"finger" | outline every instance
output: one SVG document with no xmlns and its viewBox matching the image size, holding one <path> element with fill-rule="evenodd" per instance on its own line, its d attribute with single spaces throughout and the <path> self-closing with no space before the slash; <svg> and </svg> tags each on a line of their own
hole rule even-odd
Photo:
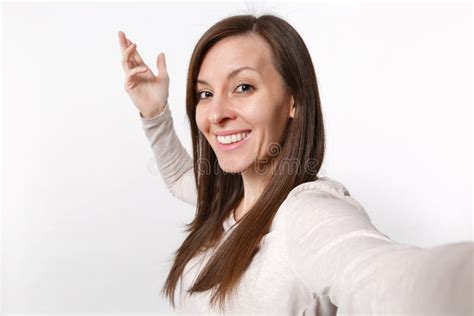
<svg viewBox="0 0 474 316">
<path fill-rule="evenodd" d="M 132 43 L 127 39 L 125 33 L 121 31 L 118 32 L 119 40 L 122 52 L 122 66 L 124 71 L 126 72 L 131 68 L 135 67 L 136 65 L 129 59 L 125 59 L 125 53 L 127 48 L 129 48 Z"/>
<path fill-rule="evenodd" d="M 125 33 L 121 31 L 119 31 L 118 34 L 119 40 L 122 56 L 122 67 L 125 72 L 129 71 L 127 70 L 135 66 L 133 63 L 128 62 L 128 63 L 124 61 L 125 59 L 124 54 L 126 50 L 130 45 L 130 41 L 126 38 Z"/>
<path fill-rule="evenodd" d="M 130 60 L 131 54 L 134 49 L 136 45 L 137 44 L 132 44 L 126 48 L 123 54 L 122 63 L 122 64 L 124 68 L 127 72 L 132 68 L 136 67 L 135 66 L 131 60 L 131 58 Z"/>
<path fill-rule="evenodd" d="M 140 65 L 139 64 L 134 56 L 137 48 L 137 44 L 132 42 L 131 41 L 127 39 L 127 43 L 128 43 L 130 47 L 130 45 L 134 45 L 134 49 L 133 50 L 130 54 L 130 55 L 129 59 L 132 65 L 132 67 L 136 67 Z"/>
<path fill-rule="evenodd" d="M 146 72 L 149 69 L 146 67 L 135 67 L 127 74 L 126 81 L 126 85 L 125 83 L 126 88 L 130 89 L 134 88 L 137 84 L 137 82 L 133 80 L 136 75 L 140 73 Z"/>
<path fill-rule="evenodd" d="M 127 76 L 129 79 L 132 78 L 139 73 L 142 73 L 147 71 L 149 69 L 146 67 L 140 66 L 142 67 L 136 67 L 130 70 Z"/>
<path fill-rule="evenodd" d="M 137 65 L 144 65 L 144 62 L 137 50 L 136 49 L 132 56 L 133 60 L 135 61 Z M 130 45 L 133 43 L 127 39 L 127 43 Z"/>
<path fill-rule="evenodd" d="M 167 76 L 168 74 L 166 66 L 165 55 L 163 52 L 158 55 L 157 60 L 158 75 L 160 76 L 164 75 Z"/>
<path fill-rule="evenodd" d="M 130 45 L 127 44 L 127 40 L 124 33 L 121 31 L 119 31 L 118 34 L 119 42 L 122 54 L 123 54 L 124 50 Z"/>
</svg>

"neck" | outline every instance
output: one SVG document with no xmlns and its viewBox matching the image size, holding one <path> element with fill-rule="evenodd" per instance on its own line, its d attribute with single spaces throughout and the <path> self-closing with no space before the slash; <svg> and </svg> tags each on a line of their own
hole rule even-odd
<svg viewBox="0 0 474 316">
<path fill-rule="evenodd" d="M 234 219 L 238 221 L 247 213 L 254 204 L 256 200 L 260 197 L 268 183 L 271 177 L 272 173 L 269 166 L 265 167 L 267 168 L 258 169 L 254 167 L 248 167 L 245 171 L 241 173 L 243 182 L 244 191 L 244 195 L 242 199 L 234 210 Z"/>
</svg>

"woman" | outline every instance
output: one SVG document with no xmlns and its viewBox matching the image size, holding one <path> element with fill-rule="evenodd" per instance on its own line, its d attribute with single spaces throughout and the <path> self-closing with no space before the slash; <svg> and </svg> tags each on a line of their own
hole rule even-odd
<svg viewBox="0 0 474 316">
<path fill-rule="evenodd" d="M 335 315 L 337 310 L 353 313 L 450 313 L 469 312 L 472 308 L 469 290 L 472 285 L 473 242 L 463 242 L 426 249 L 397 243 L 378 231 L 372 224 L 364 209 L 339 181 L 317 176 L 324 156 L 324 129 L 316 76 L 307 47 L 295 29 L 281 18 L 271 15 L 260 16 L 242 15 L 226 18 L 213 25 L 199 40 L 192 54 L 188 75 L 186 103 L 193 144 L 193 160 L 186 152 L 175 133 L 168 99 L 169 79 L 163 53 L 157 59 L 158 77 L 145 65 L 134 44 L 119 31 L 119 37 L 123 55 L 122 65 L 126 75 L 125 88 L 139 111 L 145 133 L 149 140 L 162 176 L 172 194 L 196 207 L 196 215 L 186 230 L 189 234 L 179 249 L 163 289 L 174 308 L 182 312 L 260 313 L 298 315 Z M 175 294 L 179 295 L 179 305 L 175 306 Z"/>
</svg>

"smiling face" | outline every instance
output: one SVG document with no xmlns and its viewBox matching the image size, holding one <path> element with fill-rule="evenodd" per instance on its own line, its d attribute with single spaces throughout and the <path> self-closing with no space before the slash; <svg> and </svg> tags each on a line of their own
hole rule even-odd
<svg viewBox="0 0 474 316">
<path fill-rule="evenodd" d="M 271 49 L 267 42 L 260 37 L 255 35 L 249 36 L 233 36 L 222 39 L 209 50 L 204 59 L 199 72 L 196 90 L 198 101 L 196 109 L 196 122 L 199 129 L 206 138 L 216 155 L 221 169 L 227 172 L 237 173 L 246 172 L 261 159 L 269 156 L 269 146 L 275 142 L 282 143 L 286 126 L 290 117 L 294 116 L 293 98 L 286 95 L 282 78 L 271 62 Z"/>
</svg>

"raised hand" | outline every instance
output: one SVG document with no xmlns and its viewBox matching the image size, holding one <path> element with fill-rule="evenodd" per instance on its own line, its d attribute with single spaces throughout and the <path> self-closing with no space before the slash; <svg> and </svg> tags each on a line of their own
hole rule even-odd
<svg viewBox="0 0 474 316">
<path fill-rule="evenodd" d="M 151 70 L 143 61 L 136 48 L 137 45 L 129 40 L 121 30 L 118 33 L 122 56 L 122 67 L 126 76 L 125 81 L 124 88 L 131 98 L 133 102 L 144 118 L 152 117 L 162 112 L 167 102 L 169 93 L 169 78 L 166 67 L 165 57 L 164 53 L 160 53 L 157 58 L 157 64 L 158 74 L 156 77 Z"/>
</svg>

